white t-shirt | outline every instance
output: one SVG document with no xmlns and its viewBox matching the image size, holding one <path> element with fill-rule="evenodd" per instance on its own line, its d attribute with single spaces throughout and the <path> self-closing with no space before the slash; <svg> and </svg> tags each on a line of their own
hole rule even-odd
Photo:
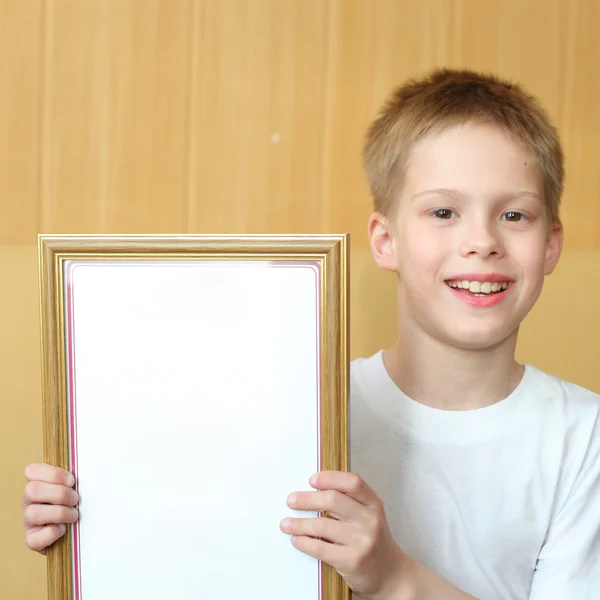
<svg viewBox="0 0 600 600">
<path fill-rule="evenodd" d="M 481 600 L 600 600 L 600 396 L 527 365 L 523 379 L 515 391 L 503 401 L 481 409 L 466 411 L 445 411 L 421 405 L 403 394 L 389 377 L 381 353 L 351 362 L 350 431 L 351 471 L 363 477 L 382 499 L 395 540 L 408 554 L 466 592 Z"/>
</svg>

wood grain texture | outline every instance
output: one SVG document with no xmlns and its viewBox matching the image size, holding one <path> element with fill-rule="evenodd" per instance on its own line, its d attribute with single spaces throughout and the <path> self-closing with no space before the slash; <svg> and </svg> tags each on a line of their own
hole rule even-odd
<svg viewBox="0 0 600 600">
<path fill-rule="evenodd" d="M 322 340 L 321 363 L 322 382 L 321 429 L 324 442 L 322 447 L 321 470 L 347 471 L 349 467 L 349 337 L 349 237 L 340 237 L 338 241 L 332 245 L 321 263 L 321 336 Z M 350 600 L 351 595 L 349 586 L 330 565 L 323 563 L 323 595 L 325 599 L 340 600 Z"/>
<path fill-rule="evenodd" d="M 82 2 L 78 0 L 46 0 L 46 36 L 44 69 L 45 87 L 42 166 L 41 231 L 47 233 L 179 232 L 183 230 L 187 166 L 187 118 L 189 86 L 191 0 L 117 0 Z"/>
<path fill-rule="evenodd" d="M 191 133 L 187 232 L 195 233 L 261 233 L 277 231 L 283 233 L 319 233 L 324 229 L 322 216 L 324 200 L 321 193 L 322 140 L 325 127 L 324 95 L 327 71 L 328 3 L 321 0 L 263 0 L 227 2 L 205 0 L 196 4 L 193 59 L 193 82 L 191 94 Z"/>
<path fill-rule="evenodd" d="M 191 234 L 187 235 L 175 234 L 147 235 L 141 234 L 101 235 L 89 234 L 77 235 L 73 234 L 55 235 L 48 234 L 40 236 L 40 241 L 45 249 L 61 257 L 71 253 L 81 256 L 86 255 L 90 258 L 95 258 L 136 255 L 176 255 L 197 257 L 201 254 L 230 256 L 234 254 L 239 256 L 260 254 L 267 255 L 274 259 L 292 256 L 296 258 L 300 256 L 324 258 L 346 238 L 344 236 L 323 234 L 318 235 L 302 234 L 292 235 L 270 234 L 227 235 L 223 234 Z"/>
<path fill-rule="evenodd" d="M 600 170 L 597 165 L 600 148 L 600 61 L 600 4 L 594 0 L 577 0 L 573 2 L 560 2 L 557 28 L 560 32 L 561 74 L 557 87 L 559 124 L 565 148 L 567 177 L 563 214 L 566 231 L 566 247 L 572 249 L 600 249 Z M 543 66 L 548 70 L 552 65 Z"/>
<path fill-rule="evenodd" d="M 41 329 L 41 354 L 44 462 L 70 470 L 69 449 L 68 396 L 67 394 L 64 292 L 62 266 L 55 251 L 46 244 L 43 239 L 39 239 L 38 251 Z M 73 587 L 72 555 L 72 545 L 69 525 L 68 532 L 47 550 L 47 579 L 48 599 L 53 600 L 71 600 Z"/>
<path fill-rule="evenodd" d="M 3 293 L 0 302 L 0 329 L 2 336 L 0 347 L 0 469 L 3 479 L 0 497 L 0 510 L 2 514 L 2 543 L 0 547 L 0 599 L 5 600 L 46 600 L 46 561 L 27 547 L 24 539 L 22 506 L 20 501 L 25 485 L 24 468 L 30 461 L 43 459 L 42 416 L 40 393 L 40 335 L 38 313 L 39 308 L 36 246 L 31 244 L 24 246 L 0 246 L 0 280 Z"/>
<path fill-rule="evenodd" d="M 40 85 L 43 7 L 42 0 L 33 0 L 26 2 L 15 0 L 0 0 L 0 106 L 0 244 L 19 244 L 28 243 L 34 245 L 37 227 L 39 183 L 38 175 L 40 130 L 39 117 L 43 97 Z"/>
<path fill-rule="evenodd" d="M 0 74 L 8 92 L 0 102 L 0 187 L 4 200 L 0 208 L 0 244 L 30 241 L 35 232 L 98 232 L 283 233 L 352 232 L 354 247 L 366 247 L 365 223 L 371 206 L 359 155 L 366 128 L 392 87 L 435 66 L 467 67 L 496 73 L 521 82 L 539 97 L 560 129 L 566 150 L 567 185 L 563 208 L 567 248 L 600 248 L 600 173 L 594 162 L 600 131 L 600 84 L 596 75 L 600 57 L 600 5 L 594 0 L 424 0 L 418 3 L 407 0 L 255 0 L 178 0 L 36 1 L 0 0 L 3 53 Z"/>
</svg>

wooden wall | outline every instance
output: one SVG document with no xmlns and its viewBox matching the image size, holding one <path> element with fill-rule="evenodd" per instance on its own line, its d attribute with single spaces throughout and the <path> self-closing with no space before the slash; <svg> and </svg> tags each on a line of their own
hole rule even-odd
<svg viewBox="0 0 600 600">
<path fill-rule="evenodd" d="M 0 244 L 31 244 L 39 232 L 263 232 L 352 231 L 359 246 L 365 245 L 364 220 L 370 205 L 359 158 L 361 140 L 368 123 L 392 86 L 435 65 L 464 66 L 490 70 L 521 81 L 542 99 L 561 130 L 565 144 L 569 177 L 564 214 L 570 248 L 594 248 L 600 246 L 600 171 L 595 166 L 600 127 L 599 44 L 596 27 L 600 21 L 600 4 L 594 0 L 65 0 L 0 0 L 0 187 Z"/>
<path fill-rule="evenodd" d="M 360 161 L 360 147 L 365 128 L 392 87 L 409 77 L 439 65 L 488 69 L 520 81 L 543 100 L 560 129 L 565 146 L 568 178 L 563 214 L 566 230 L 566 251 L 562 263 L 524 327 L 519 357 L 600 391 L 600 373 L 596 368 L 600 329 L 596 314 L 600 267 L 600 170 L 597 166 L 600 131 L 600 3 L 595 0 L 0 0 L 0 276 L 2 283 L 0 381 L 0 470 L 8 478 L 0 499 L 0 509 L 6 520 L 0 555 L 0 598 L 27 600 L 45 597 L 44 560 L 23 548 L 19 502 L 24 464 L 41 456 L 41 416 L 35 244 L 37 233 L 296 232 L 348 232 L 352 233 L 352 355 L 367 354 L 390 342 L 395 334 L 394 282 L 374 268 L 368 252 L 365 228 L 370 205 Z"/>
</svg>

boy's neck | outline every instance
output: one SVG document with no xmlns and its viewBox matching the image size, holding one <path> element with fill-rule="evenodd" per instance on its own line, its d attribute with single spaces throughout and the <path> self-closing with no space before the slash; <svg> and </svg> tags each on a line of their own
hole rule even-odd
<svg viewBox="0 0 600 600">
<path fill-rule="evenodd" d="M 412 334 L 407 330 L 393 347 L 384 351 L 384 364 L 391 378 L 402 391 L 413 400 L 434 408 L 449 410 L 470 410 L 488 406 L 506 398 L 518 385 L 522 378 L 524 369 L 514 358 L 517 335 L 517 331 L 497 346 L 490 349 L 474 351 L 452 348 L 429 337 L 422 332 Z"/>
</svg>

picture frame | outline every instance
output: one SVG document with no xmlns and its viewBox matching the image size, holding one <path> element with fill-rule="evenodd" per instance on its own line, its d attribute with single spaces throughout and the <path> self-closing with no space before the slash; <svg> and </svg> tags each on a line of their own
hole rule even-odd
<svg viewBox="0 0 600 600">
<path fill-rule="evenodd" d="M 284 516 L 317 516 L 290 510 L 285 503 L 289 492 L 311 489 L 307 481 L 316 470 L 348 470 L 348 269 L 349 235 L 38 235 L 41 335 L 44 460 L 73 472 L 80 497 L 79 520 L 47 551 L 48 600 L 119 600 L 131 598 L 183 600 L 248 598 L 300 600 L 349 600 L 351 590 L 334 569 L 296 550 L 278 526 Z"/>
</svg>

